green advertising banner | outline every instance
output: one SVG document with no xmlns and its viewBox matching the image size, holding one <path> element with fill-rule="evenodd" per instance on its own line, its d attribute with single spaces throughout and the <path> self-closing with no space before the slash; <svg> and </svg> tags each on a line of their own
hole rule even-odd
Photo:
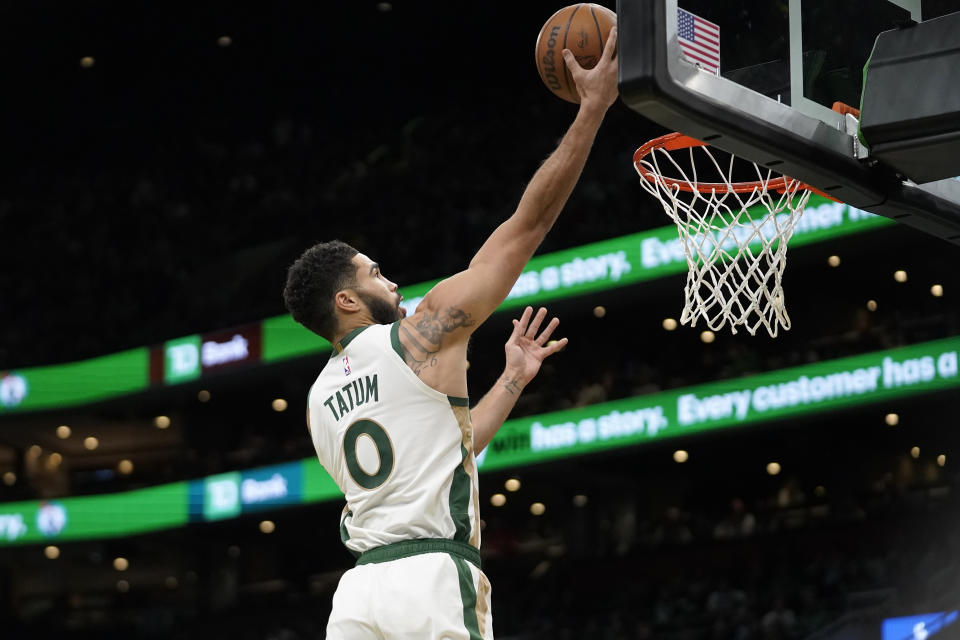
<svg viewBox="0 0 960 640">
<path fill-rule="evenodd" d="M 169 528 L 184 526 L 188 520 L 188 482 L 179 482 L 140 490 L 96 496 L 65 498 L 58 500 L 0 504 L 0 546 L 12 544 L 51 543 L 74 540 L 123 536 Z"/>
<path fill-rule="evenodd" d="M 478 458 L 479 469 L 486 471 L 697 433 L 702 431 L 740 426 L 959 386 L 958 357 L 960 338 L 956 337 L 902 348 L 802 366 L 738 379 L 734 379 L 594 405 L 578 409 L 540 415 L 506 422 L 488 447 Z"/>
<path fill-rule="evenodd" d="M 6 412 L 28 410 L 45 409 L 88 402 L 144 390 L 148 387 L 149 353 L 148 348 L 138 348 L 109 355 L 71 363 L 23 369 L 0 374 L 0 415 Z"/>
<path fill-rule="evenodd" d="M 342 497 L 342 492 L 331 477 L 320 464 L 316 457 L 303 459 L 304 491 L 304 499 L 308 502 L 318 502 Z"/>
<path fill-rule="evenodd" d="M 737 427 L 960 386 L 958 359 L 960 336 L 942 340 L 632 398 L 507 421 L 478 459 L 479 470 L 486 472 L 725 428 Z M 117 494 L 46 501 L 0 504 L 0 546 L 125 535 L 186 525 L 192 512 L 195 521 L 213 521 L 237 517 L 249 510 L 279 508 L 342 498 L 340 490 L 314 457 L 296 462 L 216 475 L 196 480 Z"/>
<path fill-rule="evenodd" d="M 629 285 L 683 272 L 687 269 L 682 244 L 674 226 L 665 227 L 595 243 L 532 258 L 499 310 L 546 303 L 552 300 Z M 61 407 L 101 400 L 146 389 L 149 381 L 149 351 L 142 348 L 80 362 L 0 373 L 0 413 Z M 894 223 L 886 219 L 812 194 L 791 241 L 791 248 Z M 331 348 L 328 343 L 296 323 L 287 314 L 262 321 L 262 361 L 271 362 L 324 352 Z M 193 335 L 167 341 L 163 346 L 164 384 L 178 384 L 201 377 L 201 336 Z M 402 287 L 404 305 L 411 314 L 423 297 L 439 280 Z"/>
</svg>

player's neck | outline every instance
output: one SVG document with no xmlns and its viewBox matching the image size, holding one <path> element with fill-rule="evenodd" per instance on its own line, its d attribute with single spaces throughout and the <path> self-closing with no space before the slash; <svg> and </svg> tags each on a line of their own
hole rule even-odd
<svg viewBox="0 0 960 640">
<path fill-rule="evenodd" d="M 364 315 L 340 323 L 339 329 L 331 343 L 338 343 L 357 329 L 376 324 L 369 316 Z"/>
</svg>

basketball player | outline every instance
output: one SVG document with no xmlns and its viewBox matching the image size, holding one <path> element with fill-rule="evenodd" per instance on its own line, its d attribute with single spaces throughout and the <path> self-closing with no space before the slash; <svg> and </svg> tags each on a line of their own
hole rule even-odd
<svg viewBox="0 0 960 640">
<path fill-rule="evenodd" d="M 476 454 L 481 452 L 505 420 L 526 383 L 536 374 L 543 359 L 564 346 L 565 340 L 546 342 L 558 324 L 556 317 L 539 333 L 546 311 L 525 310 L 507 343 L 507 367 L 495 386 L 470 412 L 467 395 L 466 360 L 468 338 L 503 301 L 558 216 L 579 177 L 605 112 L 617 97 L 616 31 L 612 29 L 600 62 L 591 71 L 581 69 L 568 49 L 562 52 L 582 100 L 577 116 L 558 146 L 531 179 L 514 214 L 494 231 L 471 261 L 467 269 L 435 285 L 409 318 L 400 306 L 402 297 L 373 260 L 338 240 L 310 247 L 290 268 L 283 297 L 294 319 L 332 343 L 334 352 L 309 392 L 307 422 L 320 461 L 347 497 L 340 523 L 341 540 L 358 557 L 357 566 L 344 574 L 335 593 L 327 631 L 327 639 L 479 640 L 493 638 L 489 583 L 481 570 Z"/>
</svg>

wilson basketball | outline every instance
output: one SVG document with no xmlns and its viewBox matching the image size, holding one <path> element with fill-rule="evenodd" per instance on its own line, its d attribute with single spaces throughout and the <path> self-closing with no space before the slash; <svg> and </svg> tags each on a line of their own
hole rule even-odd
<svg viewBox="0 0 960 640">
<path fill-rule="evenodd" d="M 586 69 L 593 68 L 600 59 L 609 31 L 616 23 L 616 14 L 608 8 L 592 3 L 579 3 L 562 8 L 551 16 L 540 31 L 536 46 L 536 62 L 542 81 L 554 94 L 570 102 L 579 103 L 580 99 L 573 79 L 566 66 L 562 54 L 564 47 L 572 52 L 580 66 Z"/>
</svg>

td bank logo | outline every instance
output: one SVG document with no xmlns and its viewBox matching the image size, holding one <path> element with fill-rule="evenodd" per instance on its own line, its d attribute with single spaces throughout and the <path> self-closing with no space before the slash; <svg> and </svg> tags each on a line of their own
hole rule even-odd
<svg viewBox="0 0 960 640">
<path fill-rule="evenodd" d="M 207 477 L 204 481 L 204 500 L 203 511 L 205 520 L 216 520 L 238 516 L 241 510 L 240 487 L 241 474 L 237 471 L 213 476 Z"/>
<path fill-rule="evenodd" d="M 166 342 L 164 346 L 164 381 L 169 384 L 186 381 L 198 378 L 201 372 L 200 357 L 200 337 L 195 335 Z"/>
<path fill-rule="evenodd" d="M 24 399 L 28 393 L 28 385 L 26 379 L 22 376 L 16 373 L 9 373 L 0 375 L 0 405 L 7 407 L 17 407 Z"/>
</svg>

